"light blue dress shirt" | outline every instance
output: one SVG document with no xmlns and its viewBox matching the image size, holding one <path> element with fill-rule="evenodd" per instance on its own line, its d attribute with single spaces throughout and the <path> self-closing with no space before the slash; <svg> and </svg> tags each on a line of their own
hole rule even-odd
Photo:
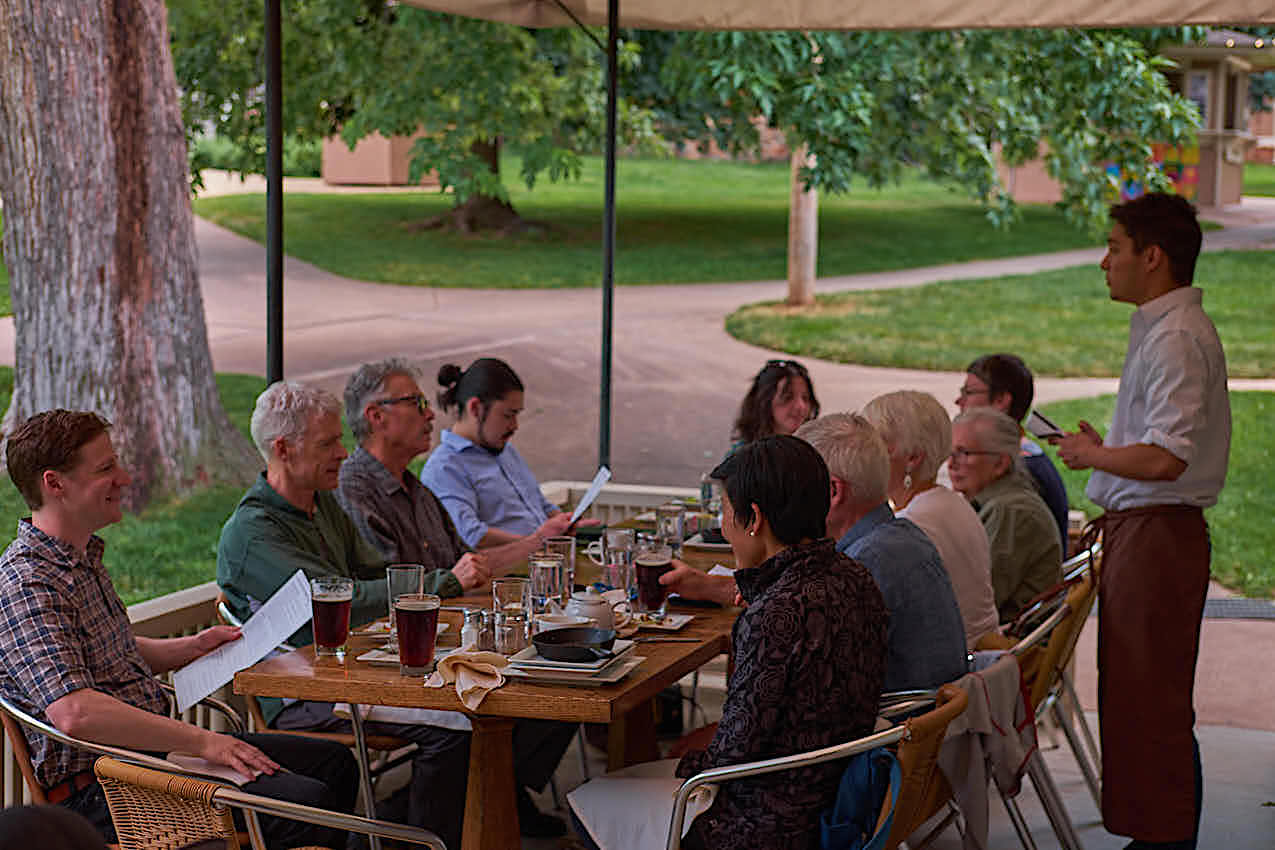
<svg viewBox="0 0 1275 850">
<path fill-rule="evenodd" d="M 837 550 L 862 564 L 874 576 L 889 611 L 884 689 L 888 691 L 934 688 L 966 674 L 966 646 L 963 622 L 949 578 L 935 546 L 913 522 L 895 516 L 887 504 L 882 504 L 856 522 L 835 545 Z"/>
<path fill-rule="evenodd" d="M 493 453 L 446 428 L 441 432 L 440 443 L 429 457 L 421 472 L 421 481 L 441 500 L 465 544 L 475 547 L 491 527 L 519 535 L 526 535 L 535 531 L 558 507 L 545 498 L 533 473 L 512 444 L 507 443 L 501 452 Z"/>
</svg>

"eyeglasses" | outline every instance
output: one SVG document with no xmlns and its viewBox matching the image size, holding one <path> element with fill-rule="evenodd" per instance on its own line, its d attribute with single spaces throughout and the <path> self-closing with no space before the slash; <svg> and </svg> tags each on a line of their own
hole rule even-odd
<svg viewBox="0 0 1275 850">
<path fill-rule="evenodd" d="M 428 399 L 423 393 L 419 393 L 387 399 L 379 400 L 373 403 L 379 406 L 387 406 L 407 402 L 411 402 L 415 404 L 420 414 L 424 414 L 431 407 Z"/>
<path fill-rule="evenodd" d="M 958 392 L 959 397 L 963 399 L 971 396 L 982 395 L 990 395 L 990 389 L 985 389 L 969 388 L 962 386 Z"/>
<path fill-rule="evenodd" d="M 955 461 L 968 462 L 971 456 L 986 455 L 999 455 L 1003 454 L 1002 452 L 985 450 L 970 450 L 959 448 L 951 451 L 949 458 Z"/>
</svg>

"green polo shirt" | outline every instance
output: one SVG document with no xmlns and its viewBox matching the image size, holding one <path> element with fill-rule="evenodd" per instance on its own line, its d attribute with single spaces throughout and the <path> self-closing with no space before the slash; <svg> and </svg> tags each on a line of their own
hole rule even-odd
<svg viewBox="0 0 1275 850">
<path fill-rule="evenodd" d="M 290 503 L 267 483 L 264 472 L 247 492 L 223 527 L 218 546 L 217 580 L 234 614 L 245 621 L 257 607 L 272 595 L 300 568 L 308 577 L 343 576 L 355 579 L 351 613 L 352 628 L 388 615 L 388 596 L 385 575 L 386 561 L 362 538 L 331 492 L 316 491 L 313 517 Z M 436 571 L 426 575 L 426 592 L 453 597 L 461 593 L 460 583 L 450 571 Z M 288 643 L 299 647 L 314 641 L 309 622 L 290 637 Z M 267 720 L 271 722 L 282 706 L 275 700 L 261 700 Z"/>
</svg>

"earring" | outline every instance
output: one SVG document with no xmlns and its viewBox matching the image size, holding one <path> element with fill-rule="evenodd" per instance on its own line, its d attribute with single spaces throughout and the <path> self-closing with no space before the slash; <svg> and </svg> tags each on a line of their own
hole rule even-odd
<svg viewBox="0 0 1275 850">
<path fill-rule="evenodd" d="M 750 537 L 754 537 L 756 536 L 756 532 L 751 530 L 748 533 Z"/>
<path fill-rule="evenodd" d="M 905 490 L 910 490 L 912 486 L 913 482 L 910 472 L 906 472 L 903 481 L 903 486 Z"/>
</svg>

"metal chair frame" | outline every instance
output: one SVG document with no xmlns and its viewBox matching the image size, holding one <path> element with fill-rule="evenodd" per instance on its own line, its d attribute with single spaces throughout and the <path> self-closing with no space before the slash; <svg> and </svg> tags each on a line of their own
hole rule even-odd
<svg viewBox="0 0 1275 850">
<path fill-rule="evenodd" d="M 397 838 L 427 845 L 438 850 L 446 850 L 444 843 L 433 833 L 427 830 L 300 805 L 252 794 L 227 786 L 217 794 L 226 804 L 243 808 L 254 850 L 265 850 L 257 817 L 258 811 L 370 835 Z M 19 726 L 29 728 L 68 746 L 127 763 L 169 774 L 189 776 L 208 781 L 207 777 L 163 759 L 124 748 L 82 740 L 71 736 L 21 710 L 0 696 L 0 714 L 16 750 L 18 740 L 26 751 L 25 738 Z M 34 770 L 28 775 L 25 769 L 23 773 L 29 784 L 34 781 Z M 29 753 L 25 762 L 30 768 Z"/>
</svg>

